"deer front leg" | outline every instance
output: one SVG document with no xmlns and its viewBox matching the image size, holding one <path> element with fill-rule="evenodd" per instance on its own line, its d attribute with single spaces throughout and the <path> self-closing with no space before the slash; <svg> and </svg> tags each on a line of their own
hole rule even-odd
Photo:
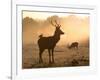
<svg viewBox="0 0 100 80">
<path fill-rule="evenodd" d="M 51 56 L 50 49 L 48 49 L 49 57 L 49 63 L 51 63 Z"/>
<path fill-rule="evenodd" d="M 52 63 L 54 63 L 54 52 L 53 54 L 54 50 L 53 48 L 52 51 Z"/>
</svg>

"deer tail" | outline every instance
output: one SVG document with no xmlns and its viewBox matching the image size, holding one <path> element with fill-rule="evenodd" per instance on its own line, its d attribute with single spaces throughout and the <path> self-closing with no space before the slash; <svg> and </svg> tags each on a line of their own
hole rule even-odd
<svg viewBox="0 0 100 80">
<path fill-rule="evenodd" d="M 43 34 L 39 35 L 39 38 L 42 38 L 43 36 Z"/>
</svg>

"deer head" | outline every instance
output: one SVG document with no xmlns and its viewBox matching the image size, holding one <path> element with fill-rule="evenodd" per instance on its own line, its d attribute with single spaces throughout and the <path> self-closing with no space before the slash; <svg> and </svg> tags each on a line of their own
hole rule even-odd
<svg viewBox="0 0 100 80">
<path fill-rule="evenodd" d="M 54 20 L 55 24 L 51 21 L 50 22 L 55 28 L 56 26 L 55 34 L 62 35 L 60 34 L 64 34 L 64 32 L 60 29 L 61 25 L 57 23 L 56 19 L 55 22 Z"/>
</svg>

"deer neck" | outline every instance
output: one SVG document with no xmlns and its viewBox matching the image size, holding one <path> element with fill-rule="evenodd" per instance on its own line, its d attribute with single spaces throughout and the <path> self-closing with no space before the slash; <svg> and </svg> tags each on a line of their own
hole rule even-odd
<svg viewBox="0 0 100 80">
<path fill-rule="evenodd" d="M 60 35 L 54 34 L 54 36 L 53 36 L 56 43 L 60 40 Z"/>
</svg>

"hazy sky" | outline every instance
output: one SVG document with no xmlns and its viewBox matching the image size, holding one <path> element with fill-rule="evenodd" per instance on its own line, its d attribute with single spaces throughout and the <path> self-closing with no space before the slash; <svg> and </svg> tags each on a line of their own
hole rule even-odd
<svg viewBox="0 0 100 80">
<path fill-rule="evenodd" d="M 48 13 L 44 12 L 32 12 L 24 11 L 23 14 L 23 19 L 27 17 L 31 18 L 37 21 L 39 20 L 40 21 L 36 23 L 38 24 L 34 24 L 30 26 L 31 25 L 28 25 L 26 30 L 25 28 L 23 31 L 23 40 L 24 44 L 29 43 L 36 43 L 38 39 L 38 36 L 41 34 L 43 34 L 43 36 L 52 36 L 55 30 L 55 27 L 54 27 L 49 23 L 46 22 L 47 18 L 55 15 L 58 16 L 60 22 L 59 23 L 61 24 L 61 28 L 65 33 L 62 37 L 61 35 L 61 39 L 58 44 L 65 44 L 77 41 L 78 42 L 83 42 L 88 40 L 89 38 L 89 15 L 79 14 L 75 14 L 59 13 L 50 13 L 46 12 Z M 24 25 L 23 27 L 25 27 Z"/>
<path fill-rule="evenodd" d="M 50 16 L 56 15 L 60 17 L 66 17 L 72 14 L 62 13 L 55 13 L 43 12 L 33 12 L 29 11 L 31 12 L 27 11 L 23 11 L 23 18 L 27 17 L 27 16 L 32 18 L 35 19 L 39 19 L 43 20 L 48 18 Z M 77 16 L 77 17 L 84 18 L 89 15 L 83 14 L 73 14 Z"/>
</svg>

